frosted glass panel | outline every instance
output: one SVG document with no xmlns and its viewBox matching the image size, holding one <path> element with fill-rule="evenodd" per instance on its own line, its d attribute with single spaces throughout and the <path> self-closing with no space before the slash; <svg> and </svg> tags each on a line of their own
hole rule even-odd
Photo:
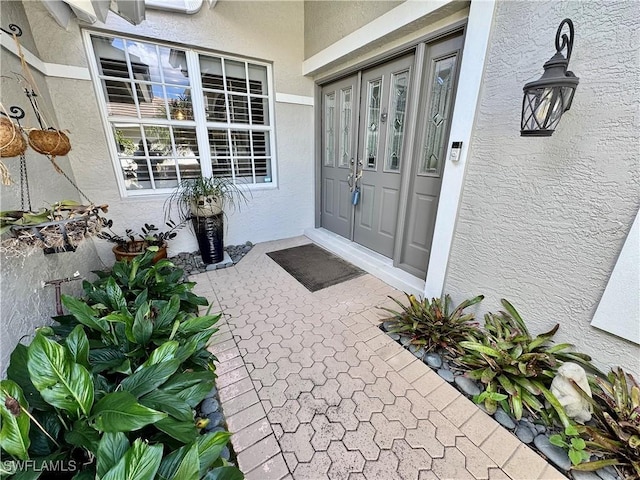
<svg viewBox="0 0 640 480">
<path fill-rule="evenodd" d="M 444 157 L 446 153 L 445 136 L 449 118 L 451 113 L 457 55 L 433 62 L 430 96 L 427 100 L 427 109 L 425 133 L 425 139 L 418 173 L 424 175 L 440 175 Z"/>
<path fill-rule="evenodd" d="M 352 148 L 353 137 L 352 126 L 352 96 L 353 96 L 351 87 L 341 90 L 340 107 L 340 128 L 339 149 L 340 153 L 339 162 L 339 167 L 348 167 L 350 163 Z"/>
<path fill-rule="evenodd" d="M 324 135 L 325 139 L 324 156 L 324 166 L 335 166 L 335 134 L 334 130 L 335 118 L 335 92 L 325 95 L 325 114 Z"/>
<path fill-rule="evenodd" d="M 400 162 L 405 129 L 405 121 L 407 101 L 407 93 L 409 71 L 394 74 L 392 78 L 391 103 L 388 126 L 387 141 L 388 147 L 385 160 L 385 171 L 400 171 Z"/>
<path fill-rule="evenodd" d="M 366 159 L 365 168 L 372 169 L 376 169 L 377 156 L 379 139 L 380 115 L 381 93 L 382 84 L 381 79 L 369 81 L 367 91 L 367 108 Z"/>
</svg>

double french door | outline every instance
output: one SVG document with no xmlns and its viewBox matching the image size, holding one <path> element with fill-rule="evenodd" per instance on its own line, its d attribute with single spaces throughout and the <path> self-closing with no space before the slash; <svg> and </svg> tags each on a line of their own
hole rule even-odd
<svg viewBox="0 0 640 480">
<path fill-rule="evenodd" d="M 457 68 L 462 41 L 459 36 L 426 47 L 417 63 L 415 53 L 408 54 L 326 85 L 322 89 L 322 134 L 321 225 L 327 229 L 394 260 L 394 264 L 418 276 L 425 277 L 432 236 L 450 122 Z M 406 213 L 399 219 L 399 211 Z"/>
</svg>

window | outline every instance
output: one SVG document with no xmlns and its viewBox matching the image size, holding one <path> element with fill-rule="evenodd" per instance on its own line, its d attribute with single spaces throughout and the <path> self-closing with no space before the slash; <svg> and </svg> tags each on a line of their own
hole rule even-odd
<svg viewBox="0 0 640 480">
<path fill-rule="evenodd" d="M 100 34 L 87 34 L 95 59 L 94 67 L 105 116 L 117 154 L 117 166 L 124 195 L 169 192 L 182 180 L 200 176 L 224 176 L 232 178 L 236 183 L 257 184 L 272 182 L 273 134 L 269 76 L 269 65 L 166 45 Z"/>
</svg>

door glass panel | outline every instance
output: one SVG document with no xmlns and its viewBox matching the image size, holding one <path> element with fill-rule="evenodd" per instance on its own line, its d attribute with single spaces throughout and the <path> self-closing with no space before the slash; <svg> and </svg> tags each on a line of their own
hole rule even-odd
<svg viewBox="0 0 640 480">
<path fill-rule="evenodd" d="M 445 137 L 447 122 L 451 112 L 453 96 L 453 88 L 457 58 L 456 55 L 434 62 L 432 71 L 431 88 L 430 96 L 427 100 L 427 107 L 425 137 L 418 173 L 422 175 L 438 176 L 441 172 L 444 157 L 446 153 Z"/>
<path fill-rule="evenodd" d="M 388 147 L 385 162 L 385 171 L 399 171 L 402 145 L 403 144 L 405 121 L 407 97 L 408 76 L 410 72 L 406 71 L 392 75 L 391 101 L 387 136 L 388 140 Z"/>
<path fill-rule="evenodd" d="M 352 147 L 352 93 L 352 88 L 350 87 L 341 90 L 340 107 L 340 130 L 339 147 L 340 151 L 339 164 L 340 167 L 348 167 L 350 162 Z"/>
<path fill-rule="evenodd" d="M 335 138 L 334 128 L 335 108 L 335 92 L 325 95 L 325 124 L 324 128 L 325 132 L 325 145 L 324 152 L 325 156 L 324 161 L 324 166 L 334 166 L 335 150 L 334 138 Z"/>
<path fill-rule="evenodd" d="M 365 168 L 370 169 L 376 169 L 376 164 L 379 138 L 381 91 L 382 83 L 381 79 L 379 79 L 368 82 L 367 101 L 366 145 L 366 161 Z"/>
</svg>

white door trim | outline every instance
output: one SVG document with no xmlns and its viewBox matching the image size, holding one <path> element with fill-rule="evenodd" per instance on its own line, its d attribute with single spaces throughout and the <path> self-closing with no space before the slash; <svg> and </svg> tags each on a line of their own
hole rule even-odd
<svg viewBox="0 0 640 480">
<path fill-rule="evenodd" d="M 495 8 L 495 0 L 472 0 L 467 25 L 458 85 L 450 133 L 442 185 L 424 291 L 425 297 L 440 297 L 443 291 L 447 268 L 462 191 L 470 141 L 476 113 L 483 73 Z M 462 141 L 462 148 L 459 161 L 455 163 L 450 160 L 451 144 L 455 141 Z"/>
</svg>

